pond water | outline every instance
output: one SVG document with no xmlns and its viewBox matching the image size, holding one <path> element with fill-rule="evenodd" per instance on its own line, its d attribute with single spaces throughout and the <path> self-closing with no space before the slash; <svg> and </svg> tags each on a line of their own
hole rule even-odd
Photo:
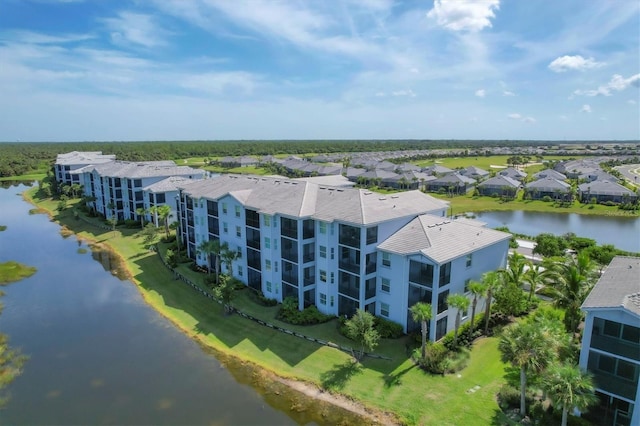
<svg viewBox="0 0 640 426">
<path fill-rule="evenodd" d="M 551 233 L 557 235 L 561 235 L 571 232 L 579 236 L 595 239 L 600 244 L 612 244 L 623 250 L 635 252 L 640 252 L 640 218 L 636 217 L 605 216 L 583 215 L 572 213 L 547 213 L 520 211 L 492 211 L 475 213 L 477 219 L 487 223 L 489 227 L 493 228 L 501 226 L 507 226 L 511 232 L 534 236 L 543 233 Z"/>
<path fill-rule="evenodd" d="M 302 417 L 288 411 L 287 401 L 279 408 L 272 397 L 251 387 L 251 375 L 227 368 L 152 309 L 146 305 L 134 284 L 113 274 L 113 258 L 107 253 L 94 253 L 74 237 L 62 238 L 59 226 L 41 214 L 29 215 L 30 206 L 18 194 L 26 187 L 15 186 L 0 190 L 0 223 L 8 228 L 0 234 L 0 261 L 14 260 L 37 267 L 37 273 L 31 277 L 3 288 L 6 294 L 2 299 L 5 308 L 0 317 L 0 332 L 9 335 L 11 346 L 18 347 L 30 357 L 23 372 L 9 388 L 11 397 L 5 409 L 0 411 L 0 423 L 13 425 L 60 424 L 275 424 L 280 425 L 317 422 L 308 412 Z"/>
</svg>

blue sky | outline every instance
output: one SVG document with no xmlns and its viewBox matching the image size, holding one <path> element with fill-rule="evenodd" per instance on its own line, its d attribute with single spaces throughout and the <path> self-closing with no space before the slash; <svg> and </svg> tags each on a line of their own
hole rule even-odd
<svg viewBox="0 0 640 426">
<path fill-rule="evenodd" d="M 0 0 L 0 141 L 166 140 L 219 139 L 493 139 L 584 140 L 640 139 L 640 2 L 629 0 L 425 0 L 421 1 L 377 0 Z"/>
</svg>

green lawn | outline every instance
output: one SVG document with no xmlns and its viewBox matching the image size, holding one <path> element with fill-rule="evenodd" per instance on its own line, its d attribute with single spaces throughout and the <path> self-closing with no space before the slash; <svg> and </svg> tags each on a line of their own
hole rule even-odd
<svg viewBox="0 0 640 426">
<path fill-rule="evenodd" d="M 15 176 L 5 177 L 0 177 L 0 181 L 20 181 L 18 180 L 27 181 L 38 181 L 43 179 L 47 176 L 45 172 L 36 172 L 38 171 L 28 174 Z"/>
<path fill-rule="evenodd" d="M 422 160 L 415 162 L 415 164 L 421 167 L 426 167 L 437 164 L 453 169 L 460 168 L 465 168 L 471 166 L 475 166 L 488 171 L 493 170 L 492 165 L 494 166 L 507 167 L 507 159 L 511 157 L 511 155 L 494 155 L 492 156 L 464 157 L 451 157 L 434 159 Z M 564 156 L 543 156 L 544 160 L 566 160 L 570 157 Z M 545 167 L 541 165 L 533 166 L 528 167 L 537 167 L 533 169 L 526 168 L 527 173 L 531 172 L 535 173 Z M 539 161 L 533 156 L 530 161 L 535 162 Z"/>
<path fill-rule="evenodd" d="M 495 394 L 504 381 L 504 367 L 498 354 L 496 338 L 479 339 L 472 351 L 469 366 L 456 375 L 435 376 L 424 373 L 407 358 L 406 339 L 384 340 L 375 351 L 388 356 L 393 360 L 366 359 L 361 366 L 354 365 L 349 355 L 338 350 L 294 337 L 254 323 L 238 315 L 224 316 L 220 305 L 205 298 L 187 286 L 173 279 L 156 254 L 145 249 L 136 229 L 106 231 L 74 218 L 70 209 L 60 213 L 54 211 L 57 202 L 52 200 L 38 200 L 38 205 L 52 212 L 55 220 L 77 232 L 78 236 L 109 245 L 121 255 L 132 277 L 147 302 L 186 333 L 214 350 L 217 357 L 223 359 L 229 355 L 263 368 L 283 377 L 306 381 L 328 390 L 346 395 L 370 407 L 396 414 L 403 423 L 448 425 L 505 423 L 495 399 Z M 337 333 L 335 320 L 325 324 L 309 327 L 286 326 L 308 335 L 351 346 L 351 342 Z M 234 303 L 240 308 L 275 323 L 275 308 L 262 308 L 247 297 L 248 290 L 240 291 Z M 189 270 L 195 280 L 202 281 L 205 276 Z M 27 197 L 36 193 L 36 188 L 28 190 Z M 188 268 L 183 265 L 180 270 L 186 273 Z"/>
</svg>

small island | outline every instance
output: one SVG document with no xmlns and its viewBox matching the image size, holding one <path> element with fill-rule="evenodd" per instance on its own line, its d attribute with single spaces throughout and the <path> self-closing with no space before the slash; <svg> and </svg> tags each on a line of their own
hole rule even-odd
<svg viewBox="0 0 640 426">
<path fill-rule="evenodd" d="M 34 267 L 25 265 L 15 261 L 9 261 L 0 263 L 0 285 L 5 285 L 14 282 L 19 281 L 25 278 L 32 276 L 38 270 Z"/>
</svg>

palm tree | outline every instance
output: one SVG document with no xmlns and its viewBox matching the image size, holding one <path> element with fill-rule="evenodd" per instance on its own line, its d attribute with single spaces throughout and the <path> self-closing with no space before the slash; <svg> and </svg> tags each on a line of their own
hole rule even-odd
<svg viewBox="0 0 640 426">
<path fill-rule="evenodd" d="M 236 251 L 230 250 L 227 243 L 222 243 L 220 255 L 222 262 L 227 268 L 227 273 L 232 276 L 232 262 L 238 258 L 238 254 Z"/>
<path fill-rule="evenodd" d="M 491 309 L 493 294 L 502 284 L 502 276 L 496 271 L 491 271 L 484 274 L 482 278 L 482 282 L 486 288 L 486 294 L 487 296 L 485 310 L 485 319 L 484 334 L 488 336 L 488 330 L 491 313 Z"/>
<path fill-rule="evenodd" d="M 454 347 L 457 343 L 458 332 L 461 320 L 461 316 L 462 312 L 467 310 L 471 301 L 463 294 L 450 294 L 447 298 L 447 303 L 449 307 L 456 309 L 456 316 L 454 332 Z"/>
<path fill-rule="evenodd" d="M 470 292 L 473 296 L 472 303 L 472 311 L 470 328 L 472 333 L 474 332 L 474 323 L 477 305 L 479 297 L 485 297 L 487 289 L 485 284 L 480 282 L 474 281 L 470 281 L 468 288 Z"/>
<path fill-rule="evenodd" d="M 524 256 L 518 253 L 513 253 L 509 259 L 507 268 L 501 271 L 501 272 L 505 279 L 505 284 L 512 284 L 517 286 L 521 288 L 524 281 L 525 274 L 529 263 Z"/>
<path fill-rule="evenodd" d="M 565 310 L 565 326 L 567 331 L 571 333 L 575 333 L 582 318 L 582 312 L 580 307 L 591 290 L 594 283 L 592 278 L 593 264 L 588 257 L 587 253 L 580 253 L 577 257 L 564 263 L 557 264 L 554 274 L 554 281 L 552 285 L 552 290 L 554 301 L 554 306 Z"/>
<path fill-rule="evenodd" d="M 429 303 L 419 302 L 415 304 L 410 308 L 412 317 L 415 322 L 420 322 L 421 324 L 422 343 L 421 350 L 422 359 L 424 360 L 426 356 L 426 349 L 427 329 L 428 321 L 430 321 L 432 317 L 432 307 Z"/>
<path fill-rule="evenodd" d="M 520 389 L 521 393 L 520 410 L 520 416 L 526 416 L 526 403 L 525 399 L 528 373 L 540 373 L 551 362 L 554 356 L 553 345 L 550 345 L 545 336 L 535 324 L 523 323 L 518 323 L 507 328 L 503 333 L 499 342 L 499 349 L 501 353 L 501 358 L 503 362 L 507 362 L 520 370 Z"/>
<path fill-rule="evenodd" d="M 168 221 L 171 213 L 171 206 L 164 204 L 162 205 L 152 206 L 150 211 L 155 217 L 156 226 L 158 226 L 158 220 L 163 223 L 165 229 L 165 233 L 167 238 L 169 237 L 169 225 Z"/>
<path fill-rule="evenodd" d="M 567 426 L 567 417 L 569 409 L 576 408 L 582 411 L 586 409 L 597 402 L 597 398 L 594 392 L 594 383 L 591 375 L 579 369 L 579 367 L 569 364 L 563 364 L 559 365 L 553 365 L 546 373 L 543 378 L 543 388 L 547 396 L 552 402 L 555 407 L 562 409 L 562 426 Z"/>
<path fill-rule="evenodd" d="M 548 283 L 549 272 L 545 269 L 538 265 L 532 265 L 526 272 L 524 276 L 524 281 L 530 285 L 528 301 L 531 301 L 536 291 L 538 286 L 544 286 Z"/>
<path fill-rule="evenodd" d="M 197 248 L 197 251 L 205 255 L 207 261 L 207 265 L 208 273 L 209 275 L 211 272 L 211 256 L 215 251 L 219 251 L 220 244 L 219 240 L 207 240 L 201 242 Z M 217 267 L 216 269 L 216 283 L 217 281 Z"/>
<path fill-rule="evenodd" d="M 140 219 L 141 228 L 144 228 L 144 221 L 145 217 L 149 212 L 148 208 L 140 207 L 136 209 L 136 213 Z"/>
</svg>

